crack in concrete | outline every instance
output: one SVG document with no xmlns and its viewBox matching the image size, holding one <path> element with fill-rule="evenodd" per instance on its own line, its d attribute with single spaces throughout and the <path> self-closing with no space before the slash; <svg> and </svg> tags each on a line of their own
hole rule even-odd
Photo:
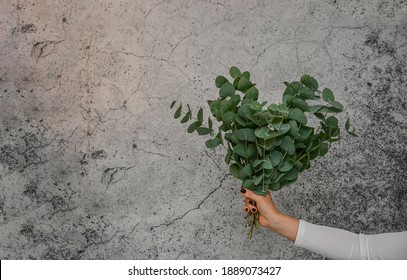
<svg viewBox="0 0 407 280">
<path fill-rule="evenodd" d="M 149 229 L 151 230 L 163 226 L 169 226 L 175 222 L 182 219 L 189 213 L 194 210 L 196 210 L 200 209 L 201 205 L 214 193 L 219 189 L 221 188 L 226 177 L 230 176 L 230 174 L 226 174 L 221 180 L 219 186 L 212 190 L 204 199 L 199 202 L 197 206 L 188 210 L 180 216 L 168 222 L 164 222 L 160 224 L 156 225 L 154 225 Z"/>
<path fill-rule="evenodd" d="M 112 241 L 114 237 L 119 233 L 117 231 L 112 237 L 106 240 L 102 240 L 98 242 L 92 242 L 88 244 L 87 244 L 81 249 L 77 251 L 75 256 L 71 259 L 77 259 L 77 257 L 85 252 L 89 247 L 94 246 L 105 245 L 111 241 Z"/>
<path fill-rule="evenodd" d="M 66 139 L 61 139 L 58 145 L 59 146 L 63 143 L 65 143 L 69 141 L 69 140 L 73 135 L 79 127 L 78 125 L 71 133 L 69 137 Z"/>
<path fill-rule="evenodd" d="M 51 54 L 55 51 L 57 45 L 66 40 L 62 39 L 64 40 L 54 41 L 48 40 L 46 41 L 36 42 L 33 46 L 31 50 L 31 55 L 36 61 L 35 63 L 36 65 L 39 60 L 39 59 L 47 56 Z M 49 45 L 52 45 L 52 50 L 45 54 L 44 54 Z"/>
<path fill-rule="evenodd" d="M 222 170 L 218 162 L 216 162 L 216 160 L 212 157 L 206 149 L 205 151 L 204 151 L 206 155 L 210 158 L 220 171 L 222 171 Z"/>
<path fill-rule="evenodd" d="M 162 156 L 163 157 L 170 157 L 170 155 L 168 155 L 156 152 L 149 151 L 138 147 L 137 144 L 133 144 L 133 148 L 138 151 L 142 151 L 149 154 Z"/>
<path fill-rule="evenodd" d="M 166 1 L 164 0 L 156 4 L 150 9 L 146 12 L 148 13 L 146 13 L 143 11 L 142 11 L 144 14 L 144 18 L 146 19 L 152 11 L 161 5 Z"/>
<path fill-rule="evenodd" d="M 138 222 L 138 223 L 134 225 L 134 226 L 130 232 L 127 236 L 122 235 L 119 241 L 119 243 L 124 239 L 126 239 L 130 237 L 131 236 L 135 229 L 141 222 Z"/>
<path fill-rule="evenodd" d="M 135 165 L 131 166 L 125 167 L 118 167 L 108 168 L 104 170 L 102 175 L 101 182 L 105 184 L 106 184 L 105 192 L 106 192 L 110 185 L 113 184 L 114 184 L 124 179 L 127 174 L 127 170 L 131 169 L 135 167 Z M 122 171 L 123 171 L 120 177 L 119 175 L 121 170 Z M 119 176 L 119 178 L 117 178 L 115 177 Z"/>
</svg>

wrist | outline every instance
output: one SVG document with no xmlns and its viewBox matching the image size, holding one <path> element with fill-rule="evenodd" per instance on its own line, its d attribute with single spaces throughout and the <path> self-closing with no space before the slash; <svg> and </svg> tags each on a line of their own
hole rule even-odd
<svg viewBox="0 0 407 280">
<path fill-rule="evenodd" d="M 272 216 L 268 228 L 273 231 L 281 235 L 294 242 L 295 241 L 298 230 L 299 224 L 299 219 L 290 216 L 279 212 Z"/>
</svg>

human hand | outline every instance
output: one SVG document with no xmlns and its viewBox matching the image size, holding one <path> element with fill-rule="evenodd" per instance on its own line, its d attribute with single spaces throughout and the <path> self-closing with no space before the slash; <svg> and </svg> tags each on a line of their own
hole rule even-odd
<svg viewBox="0 0 407 280">
<path fill-rule="evenodd" d="M 241 193 L 245 198 L 245 205 L 243 208 L 244 211 L 248 213 L 249 211 L 253 213 L 259 212 L 259 224 L 264 227 L 271 229 L 274 227 L 276 222 L 279 215 L 280 214 L 275 205 L 269 192 L 264 196 L 256 194 L 248 189 L 242 188 Z"/>
<path fill-rule="evenodd" d="M 258 195 L 247 189 L 243 188 L 241 190 L 241 194 L 245 196 L 245 202 L 244 211 L 254 213 L 259 212 L 259 224 L 281 235 L 294 242 L 296 238 L 299 226 L 299 219 L 290 216 L 282 213 L 278 211 L 275 205 L 269 192 L 264 196 Z"/>
</svg>

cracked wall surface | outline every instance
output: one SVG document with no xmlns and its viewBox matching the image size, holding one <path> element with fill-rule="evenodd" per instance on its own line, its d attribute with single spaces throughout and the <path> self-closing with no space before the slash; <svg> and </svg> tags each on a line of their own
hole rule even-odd
<svg viewBox="0 0 407 280">
<path fill-rule="evenodd" d="M 319 255 L 292 246 L 291 242 L 265 229 L 255 233 L 252 241 L 247 241 L 240 185 L 228 172 L 222 149 L 209 150 L 204 147 L 204 137 L 186 134 L 186 126 L 173 119 L 169 104 L 174 99 L 182 100 L 195 108 L 203 104 L 207 116 L 206 100 L 218 96 L 213 79 L 218 75 L 226 75 L 232 64 L 251 72 L 264 100 L 280 100 L 284 88 L 283 81 L 294 81 L 305 73 L 315 76 L 322 86 L 329 86 L 348 109 L 342 116 L 351 118 L 360 138 L 347 138 L 336 144 L 324 158 L 319 158 L 295 185 L 274 194 L 276 205 L 284 212 L 314 223 L 365 233 L 407 230 L 406 146 L 407 1 L 352 1 L 348 0 L 306 1 L 260 1 L 203 0 L 199 1 L 93 0 L 12 0 L 0 2 L 0 259 L 321 259 Z"/>
</svg>

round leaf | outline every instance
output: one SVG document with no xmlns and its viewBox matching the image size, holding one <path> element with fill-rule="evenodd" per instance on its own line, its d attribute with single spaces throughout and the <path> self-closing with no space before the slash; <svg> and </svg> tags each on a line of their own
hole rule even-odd
<svg viewBox="0 0 407 280">
<path fill-rule="evenodd" d="M 229 170 L 232 176 L 234 176 L 236 178 L 240 179 L 239 176 L 240 167 L 239 166 L 237 163 L 235 163 L 229 166 Z"/>
<path fill-rule="evenodd" d="M 337 128 L 338 126 L 338 119 L 336 117 L 332 116 L 328 117 L 325 121 L 326 126 L 327 126 L 331 128 Z"/>
<path fill-rule="evenodd" d="M 230 71 L 229 71 L 231 76 L 234 78 L 239 78 L 241 76 L 241 72 L 236 66 L 232 66 L 230 69 Z"/>
<path fill-rule="evenodd" d="M 292 138 L 288 136 L 284 136 L 284 138 L 282 144 L 280 146 L 282 150 L 287 152 L 287 154 L 292 155 L 295 153 L 295 147 Z"/>
<path fill-rule="evenodd" d="M 225 98 L 229 96 L 231 96 L 235 94 L 235 89 L 231 83 L 227 82 L 225 82 L 221 87 L 219 93 L 221 98 Z"/>
<path fill-rule="evenodd" d="M 273 166 L 278 166 L 280 163 L 283 156 L 282 153 L 277 150 L 273 150 L 270 157 L 271 162 Z"/>
<path fill-rule="evenodd" d="M 289 118 L 294 120 L 298 122 L 299 124 L 306 125 L 307 121 L 306 117 L 302 110 L 301 110 L 297 108 L 291 108 L 289 114 Z"/>
<path fill-rule="evenodd" d="M 310 88 L 311 90 L 316 91 L 318 88 L 318 82 L 312 77 L 308 75 L 303 75 L 300 80 L 302 84 L 303 84 Z"/>
<path fill-rule="evenodd" d="M 322 96 L 323 100 L 329 103 L 335 100 L 334 96 L 332 92 L 329 88 L 324 88 L 322 92 Z"/>
<path fill-rule="evenodd" d="M 235 133 L 236 137 L 240 140 L 246 140 L 244 141 L 254 142 L 256 141 L 256 137 L 253 130 L 249 128 L 245 128 L 241 129 L 238 129 Z"/>
<path fill-rule="evenodd" d="M 223 76 L 218 76 L 215 81 L 215 83 L 216 87 L 221 88 L 224 83 L 228 82 L 227 78 L 226 78 Z"/>
<path fill-rule="evenodd" d="M 287 172 L 293 168 L 293 166 L 289 161 L 285 160 L 278 169 L 279 171 L 283 172 Z"/>
<path fill-rule="evenodd" d="M 238 90 L 243 91 L 241 92 L 246 92 L 251 86 L 252 88 L 252 83 L 245 77 L 241 77 L 238 83 Z"/>
<path fill-rule="evenodd" d="M 259 93 L 258 89 L 254 86 L 251 87 L 247 90 L 245 94 L 245 98 L 253 100 L 257 100 L 259 95 Z"/>
</svg>

